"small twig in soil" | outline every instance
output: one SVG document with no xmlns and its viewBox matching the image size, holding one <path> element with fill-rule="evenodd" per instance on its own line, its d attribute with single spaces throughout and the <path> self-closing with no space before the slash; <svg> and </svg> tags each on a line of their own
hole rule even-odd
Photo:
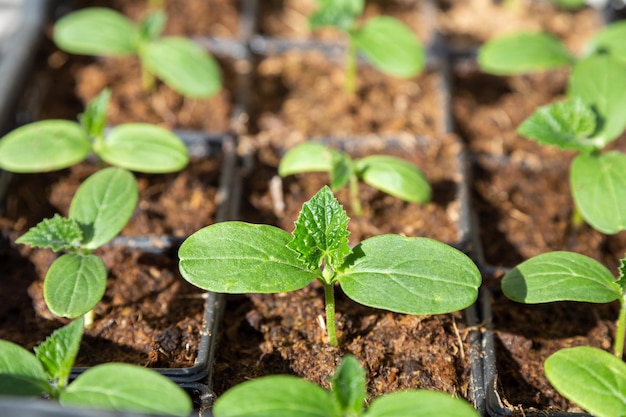
<svg viewBox="0 0 626 417">
<path fill-rule="evenodd" d="M 276 216 L 281 217 L 284 215 L 285 207 L 284 197 L 283 194 L 282 179 L 279 175 L 274 175 L 269 182 L 269 190 L 273 205 L 273 211 Z"/>
</svg>

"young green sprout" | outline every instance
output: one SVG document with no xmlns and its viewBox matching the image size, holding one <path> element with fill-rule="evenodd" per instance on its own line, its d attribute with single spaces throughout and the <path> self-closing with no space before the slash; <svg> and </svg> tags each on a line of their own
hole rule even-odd
<svg viewBox="0 0 626 417">
<path fill-rule="evenodd" d="M 42 343 L 34 348 L 34 355 L 22 347 L 11 342 L 0 340 L 0 395 L 27 397 L 47 397 L 57 401 L 62 405 L 143 413 L 188 416 L 192 410 L 191 400 L 184 390 L 170 380 L 154 371 L 130 364 L 112 363 L 97 365 L 83 373 L 70 383 L 69 376 L 80 346 L 84 324 L 81 318 L 55 331 Z"/>
<path fill-rule="evenodd" d="M 365 410 L 366 388 L 366 377 L 365 372 L 355 357 L 348 355 L 343 360 L 330 380 L 330 392 L 317 385 L 294 376 L 279 375 L 263 377 L 240 384 L 232 388 L 219 397 L 213 409 L 214 417 L 291 417 L 295 416 L 326 417 L 429 417 L 436 415 L 451 417 L 479 417 L 478 412 L 468 403 L 445 393 L 425 390 L 413 390 L 383 395 L 373 400 Z"/>
<path fill-rule="evenodd" d="M 73 318 L 89 313 L 101 299 L 106 289 L 107 272 L 103 261 L 92 252 L 112 239 L 122 230 L 132 215 L 138 200 L 137 184 L 132 174 L 120 168 L 111 167 L 98 171 L 83 182 L 72 199 L 68 218 L 64 218 L 57 214 L 52 218 L 44 220 L 16 240 L 17 243 L 29 245 L 33 247 L 49 248 L 55 252 L 62 251 L 68 252 L 56 259 L 49 268 L 44 281 L 44 299 L 51 312 L 58 316 Z"/>
<path fill-rule="evenodd" d="M 370 63 L 381 72 L 398 77 L 412 77 L 420 73 L 425 64 L 425 52 L 419 40 L 411 30 L 397 19 L 387 16 L 380 16 L 369 19 L 364 23 L 360 25 L 359 20 L 364 10 L 364 0 L 318 0 L 319 8 L 310 18 L 310 24 L 312 28 L 331 26 L 345 33 L 348 38 L 348 46 L 346 57 L 345 91 L 352 95 L 356 90 L 356 80 L 358 52 L 362 52 Z"/>
<path fill-rule="evenodd" d="M 626 128 L 626 94 L 626 73 L 624 64 L 607 55 L 596 55 L 580 61 L 575 65 L 569 79 L 568 100 L 541 107 L 518 127 L 518 133 L 542 144 L 579 151 L 570 166 L 570 186 L 575 205 L 574 220 L 579 216 L 601 233 L 614 234 L 626 228 L 626 155 L 618 151 L 605 151 L 604 148 L 623 133 Z"/>
<path fill-rule="evenodd" d="M 352 249 L 348 245 L 348 228 L 349 218 L 328 187 L 324 186 L 313 198 L 304 204 L 292 234 L 274 226 L 249 224 L 242 222 L 222 222 L 204 228 L 194 233 L 184 241 L 179 250 L 179 268 L 182 275 L 189 282 L 203 289 L 223 293 L 273 293 L 293 291 L 304 287 L 315 279 L 322 283 L 325 295 L 326 315 L 326 328 L 331 346 L 336 346 L 334 285 L 338 283 L 349 298 L 364 305 L 407 314 L 441 314 L 460 310 L 475 302 L 481 277 L 477 267 L 465 254 L 441 242 L 421 237 L 410 238 L 398 235 L 379 235 L 365 240 Z"/>
<path fill-rule="evenodd" d="M 622 259 L 617 280 L 606 267 L 593 259 L 581 254 L 558 251 L 538 255 L 522 263 L 505 275 L 502 281 L 502 291 L 509 298 L 515 301 L 530 304 L 560 301 L 572 301 L 596 303 L 608 303 L 618 300 L 620 304 L 613 349 L 614 356 L 602 350 L 589 347 L 578 347 L 561 350 L 550 356 L 546 361 L 544 366 L 547 378 L 556 389 L 566 397 L 598 417 L 612 417 L 626 415 L 626 364 L 622 361 L 626 331 L 626 258 Z"/>
<path fill-rule="evenodd" d="M 99 56 L 122 56 L 135 55 L 139 57 L 142 68 L 142 85 L 148 92 L 153 88 L 155 76 L 162 80 L 174 90 L 185 96 L 193 98 L 204 98 L 212 96 L 221 89 L 221 71 L 215 59 L 191 40 L 186 38 L 170 36 L 165 37 L 161 36 L 167 17 L 164 11 L 159 9 L 151 12 L 136 25 L 123 15 L 111 9 L 95 7 L 82 9 L 71 13 L 57 21 L 54 30 L 54 41 L 59 48 L 69 53 Z"/>
<path fill-rule="evenodd" d="M 66 168 L 85 160 L 91 153 L 95 153 L 102 161 L 112 165 L 139 172 L 150 173 L 161 173 L 174 172 L 182 169 L 189 163 L 188 151 L 184 143 L 173 133 L 163 128 L 149 124 L 139 123 L 124 124 L 114 127 L 105 135 L 106 111 L 111 92 L 106 88 L 87 105 L 85 112 L 79 116 L 79 123 L 66 120 L 45 120 L 32 123 L 16 129 L 0 139 L 0 169 L 18 173 L 36 173 Z"/>
<path fill-rule="evenodd" d="M 373 155 L 358 159 L 353 159 L 347 154 L 317 142 L 306 142 L 291 149 L 282 157 L 278 169 L 279 175 L 283 177 L 294 174 L 306 172 L 327 172 L 330 177 L 330 187 L 335 191 L 349 184 L 351 208 L 356 216 L 361 216 L 363 212 L 359 194 L 359 180 L 373 187 L 405 201 L 421 204 L 429 201 L 431 197 L 431 188 L 425 176 L 421 170 L 407 161 L 395 157 L 384 155 Z"/>
</svg>

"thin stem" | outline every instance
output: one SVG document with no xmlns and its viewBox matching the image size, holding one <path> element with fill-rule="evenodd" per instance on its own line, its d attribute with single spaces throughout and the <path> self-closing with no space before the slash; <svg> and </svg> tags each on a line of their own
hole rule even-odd
<svg viewBox="0 0 626 417">
<path fill-rule="evenodd" d="M 356 93 L 356 83 L 357 61 L 357 49 L 354 41 L 350 33 L 348 37 L 349 38 L 347 52 L 346 50 L 345 83 L 344 87 L 346 94 L 352 95 Z"/>
<path fill-rule="evenodd" d="M 575 203 L 574 205 L 570 220 L 571 224 L 572 225 L 574 230 L 577 230 L 585 224 L 585 220 L 582 216 L 582 214 Z"/>
<path fill-rule="evenodd" d="M 325 298 L 325 305 L 326 323 L 327 333 L 329 338 L 329 342 L 331 346 L 338 346 L 335 324 L 335 303 L 333 283 L 329 283 L 323 282 Z"/>
<path fill-rule="evenodd" d="M 93 326 L 94 317 L 94 313 L 93 309 L 84 314 L 84 328 L 87 329 L 91 328 L 92 324 Z"/>
<path fill-rule="evenodd" d="M 150 93 L 154 91 L 155 85 L 156 84 L 155 77 L 150 71 L 149 72 L 143 63 L 141 66 L 141 81 L 143 90 Z"/>
<path fill-rule="evenodd" d="M 626 294 L 621 298 L 620 311 L 617 323 L 616 334 L 614 344 L 614 352 L 617 357 L 621 359 L 623 357 L 624 349 L 624 345 L 626 333 Z"/>
<path fill-rule="evenodd" d="M 360 199 L 359 194 L 359 188 L 358 179 L 356 175 L 351 175 L 349 185 L 350 197 L 350 201 L 352 209 L 354 213 L 357 217 L 361 217 L 363 214 L 363 210 Z"/>
</svg>

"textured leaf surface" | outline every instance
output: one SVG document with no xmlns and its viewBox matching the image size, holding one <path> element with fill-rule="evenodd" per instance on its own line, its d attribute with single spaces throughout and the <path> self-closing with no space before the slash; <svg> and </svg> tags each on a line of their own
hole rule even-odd
<svg viewBox="0 0 626 417">
<path fill-rule="evenodd" d="M 560 40 L 549 34 L 540 32 L 536 33 L 515 33 L 500 36 L 491 40 L 479 49 L 478 62 L 483 71 L 499 75 L 507 75 L 520 74 L 549 69 L 573 64 L 574 59 Z"/>
<path fill-rule="evenodd" d="M 104 294 L 106 287 L 107 272 L 103 262 L 100 258 L 94 255 L 66 254 L 55 260 L 49 269 L 44 282 L 44 298 L 50 311 L 58 316 L 73 318 L 83 315 L 95 307 Z"/>
<path fill-rule="evenodd" d="M 91 151 L 91 144 L 85 132 L 77 123 L 65 120 L 48 120 L 29 124 L 14 130 L 0 139 L 0 168 L 13 172 L 22 173 L 35 173 L 56 170 L 68 167 L 84 160 Z"/>
<path fill-rule="evenodd" d="M 43 393 L 49 391 L 49 386 L 46 374 L 41 364 L 33 354 L 20 346 L 11 342 L 0 340 L 0 395 L 26 396 L 37 397 Z"/>
<path fill-rule="evenodd" d="M 152 370 L 128 364 L 108 363 L 91 368 L 78 377 L 60 396 L 61 404 L 68 405 L 109 409 L 154 414 L 163 414 L 179 416 L 189 416 L 192 410 L 192 404 L 190 398 L 182 388 L 162 375 Z"/>
<path fill-rule="evenodd" d="M 608 152 L 597 155 L 578 155 L 574 160 L 570 169 L 570 182 L 575 203 L 586 222 L 596 229 L 606 234 L 614 234 L 626 228 L 626 172 L 626 155 L 619 152 Z"/>
<path fill-rule="evenodd" d="M 346 259 L 346 268 L 338 277 L 341 287 L 348 296 L 359 303 L 369 306 L 407 314 L 438 314 L 456 311 L 471 305 L 477 299 L 477 290 L 481 282 L 481 276 L 476 266 L 466 255 L 446 244 L 426 238 L 408 238 L 397 235 L 382 235 L 367 239 L 353 249 L 353 253 Z"/>
<path fill-rule="evenodd" d="M 544 366 L 547 378 L 559 393 L 592 414 L 597 417 L 613 417 L 626 415 L 626 363 L 609 353 L 592 347 L 580 346 L 582 347 L 567 348 L 559 351 L 550 356 L 545 362 Z"/>
<path fill-rule="evenodd" d="M 355 24 L 358 17 L 362 14 L 364 7 L 364 0 L 318 0 L 319 7 L 311 16 L 309 20 L 312 28 L 328 26 L 335 27 L 346 32 L 350 30 Z"/>
<path fill-rule="evenodd" d="M 584 255 L 570 252 L 557 251 L 542 254 L 526 260 L 506 274 L 502 281 L 502 289 L 505 295 L 512 300 L 531 304 L 558 301 L 579 301 L 601 303 L 611 302 L 620 296 L 620 291 L 615 279 L 609 270 L 598 262 Z"/>
<path fill-rule="evenodd" d="M 324 186 L 307 202 L 303 206 L 294 227 L 293 238 L 287 246 L 299 254 L 299 259 L 312 270 L 322 267 L 323 261 L 327 261 L 335 270 L 342 265 L 345 257 L 350 253 L 348 241 L 348 225 L 349 219 L 345 211 L 334 196 L 330 188 Z"/>
<path fill-rule="evenodd" d="M 267 376 L 255 380 L 247 381 L 232 388 L 219 397 L 213 409 L 214 417 L 342 417 L 341 413 L 336 410 L 328 392 L 315 384 L 293 376 Z"/>
<path fill-rule="evenodd" d="M 291 238 L 290 234 L 281 229 L 272 226 L 251 224 L 240 222 L 222 222 L 204 228 L 194 233 L 184 241 L 179 250 L 179 268 L 182 275 L 186 280 L 203 289 L 223 293 L 266 293 L 290 291 L 302 288 L 319 275 L 319 271 L 311 271 L 297 258 L 297 254 L 286 246 Z"/>
<path fill-rule="evenodd" d="M 398 392 L 379 397 L 373 401 L 366 414 L 367 417 L 430 417 L 435 416 L 458 417 L 479 417 L 478 413 L 470 404 L 463 400 L 458 398 L 454 398 L 447 393 L 424 390 L 414 391 Z"/>
<path fill-rule="evenodd" d="M 603 143 L 590 139 L 596 128 L 596 116 L 592 109 L 587 107 L 579 97 L 574 99 L 540 107 L 517 128 L 517 133 L 534 140 L 542 144 L 553 145 L 563 149 L 573 149 L 583 151 L 588 151 L 602 147 Z"/>
<path fill-rule="evenodd" d="M 82 240 L 82 232 L 79 226 L 74 220 L 64 218 L 56 213 L 52 218 L 43 220 L 23 235 L 16 239 L 16 243 L 25 244 L 29 245 L 33 247 L 49 248 L 56 251 L 79 247 Z"/>
<path fill-rule="evenodd" d="M 422 171 L 412 164 L 402 159 L 384 155 L 371 155 L 357 161 L 357 171 L 364 182 L 391 195 L 406 201 L 417 203 L 424 203 L 429 201 L 431 197 L 431 188 L 426 177 Z"/>
<path fill-rule="evenodd" d="M 220 68 L 215 59 L 199 46 L 189 39 L 176 37 L 165 37 L 148 43 L 142 56 L 142 62 L 148 69 L 152 73 L 182 95 L 194 98 L 206 98 L 214 95 L 221 89 L 222 83 Z"/>
<path fill-rule="evenodd" d="M 353 416 L 361 415 L 367 393 L 366 388 L 367 386 L 366 375 L 358 360 L 353 355 L 346 355 L 330 381 L 332 389 L 331 395 L 335 400 L 342 415 Z"/>
<path fill-rule="evenodd" d="M 360 30 L 356 31 L 352 34 L 354 42 L 357 47 L 377 69 L 387 74 L 400 77 L 413 77 L 421 72 L 425 64 L 425 52 L 419 40 L 413 32 L 399 20 L 386 16 L 379 16 L 367 20 Z"/>
<path fill-rule="evenodd" d="M 136 52 L 137 30 L 132 22 L 123 15 L 108 8 L 87 8 L 69 14 L 58 20 L 54 28 L 54 41 L 59 48 L 69 53 L 101 56 L 130 54 Z"/>
<path fill-rule="evenodd" d="M 78 353 L 83 333 L 84 320 L 80 318 L 54 331 L 47 339 L 34 349 L 36 357 L 41 363 L 50 379 L 58 379 L 64 381 L 68 378 L 75 359 Z"/>
<path fill-rule="evenodd" d="M 107 136 L 102 148 L 98 153 L 103 160 L 113 165 L 139 172 L 148 173 L 163 173 L 179 171 L 187 165 L 189 157 L 187 148 L 180 138 L 170 131 L 155 125 L 136 123 L 132 124 L 123 124 L 112 129 Z"/>
<path fill-rule="evenodd" d="M 98 248 L 112 239 L 122 230 L 134 212 L 138 199 L 138 190 L 136 180 L 130 172 L 120 168 L 106 168 L 95 173 L 85 180 L 78 189 L 71 202 L 69 213 L 69 217 L 79 224 L 83 232 L 83 243 L 85 248 L 90 249 Z"/>
</svg>

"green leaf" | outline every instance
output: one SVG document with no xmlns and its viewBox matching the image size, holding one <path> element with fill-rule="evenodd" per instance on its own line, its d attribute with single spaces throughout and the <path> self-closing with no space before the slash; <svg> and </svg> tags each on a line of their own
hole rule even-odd
<svg viewBox="0 0 626 417">
<path fill-rule="evenodd" d="M 75 359 L 78 353 L 83 333 L 84 321 L 81 317 L 54 331 L 47 339 L 34 349 L 37 358 L 43 366 L 49 378 L 53 380 L 60 380 L 64 386 L 70 374 Z"/>
<path fill-rule="evenodd" d="M 84 181 L 78 189 L 71 202 L 69 213 L 69 217 L 77 222 L 83 231 L 83 243 L 85 248 L 90 249 L 98 248 L 112 239 L 122 230 L 134 212 L 138 199 L 138 190 L 136 180 L 130 172 L 120 168 L 107 168 L 97 172 Z"/>
<path fill-rule="evenodd" d="M 56 213 L 52 218 L 43 220 L 34 227 L 30 228 L 28 232 L 16 239 L 16 243 L 29 245 L 33 247 L 49 248 L 56 252 L 63 250 L 76 248 L 80 247 L 82 239 L 82 232 L 79 226 L 74 220 L 64 218 Z"/>
<path fill-rule="evenodd" d="M 578 97 L 569 100 L 540 107 L 518 127 L 517 133 L 541 144 L 553 145 L 563 149 L 573 149 L 583 151 L 589 151 L 603 147 L 604 143 L 590 139 L 596 129 L 596 114 Z"/>
<path fill-rule="evenodd" d="M 107 117 L 107 107 L 110 99 L 111 93 L 110 89 L 105 88 L 94 98 L 88 103 L 84 113 L 80 114 L 78 118 L 82 127 L 86 130 L 91 138 L 98 138 L 103 136 Z"/>
<path fill-rule="evenodd" d="M 150 12 L 140 21 L 139 28 L 140 35 L 142 40 L 147 41 L 155 39 L 162 33 L 165 27 L 167 20 L 167 16 L 164 10 L 158 9 Z"/>
<path fill-rule="evenodd" d="M 214 417 L 342 417 L 341 413 L 335 408 L 328 392 L 315 384 L 293 376 L 274 375 L 260 378 L 242 383 L 228 390 L 218 398 L 212 410 Z"/>
<path fill-rule="evenodd" d="M 620 297 L 620 290 L 615 279 L 609 270 L 597 261 L 584 255 L 570 252 L 556 251 L 538 255 L 523 262 L 505 275 L 501 284 L 504 294 L 509 298 L 515 301 L 531 304 L 558 301 L 574 301 L 600 303 L 605 303 L 613 301 Z"/>
<path fill-rule="evenodd" d="M 176 384 L 154 370 L 128 364 L 114 363 L 107 363 L 91 368 L 79 376 L 60 396 L 60 403 L 64 405 L 90 407 L 153 414 L 163 414 L 179 416 L 188 416 L 192 411 L 192 405 L 191 400 L 185 391 Z"/>
<path fill-rule="evenodd" d="M 367 384 L 365 371 L 361 366 L 357 358 L 351 355 L 347 355 L 343 360 L 330 381 L 332 389 L 331 394 L 335 400 L 342 416 L 358 416 L 362 414 L 364 404 L 367 392 L 366 390 Z"/>
<path fill-rule="evenodd" d="M 46 120 L 25 125 L 5 135 L 0 141 L 0 168 L 17 173 L 33 173 L 51 171 L 66 168 L 84 160 L 91 151 L 91 144 L 84 130 L 77 123 L 65 120 Z"/>
<path fill-rule="evenodd" d="M 299 259 L 312 270 L 318 269 L 325 262 L 329 262 L 331 267 L 335 269 L 339 267 L 350 252 L 348 241 L 348 225 L 349 219 L 345 211 L 334 196 L 329 187 L 325 186 L 304 204 L 295 225 L 295 229 L 292 233 L 293 238 L 289 242 L 287 246 L 298 254 Z"/>
<path fill-rule="evenodd" d="M 251 224 L 240 222 L 221 222 L 201 229 L 190 236 L 184 241 L 179 250 L 179 269 L 185 279 L 195 285 L 206 290 L 225 293 L 267 293 L 291 291 L 304 287 L 319 275 L 319 271 L 311 271 L 305 267 L 294 252 L 286 247 L 291 235 L 283 230 L 272 226 Z"/>
<path fill-rule="evenodd" d="M 107 272 L 103 262 L 97 255 L 65 254 L 55 260 L 47 272 L 44 283 L 44 298 L 48 307 L 52 313 L 58 316 L 72 318 L 78 317 L 92 310 L 103 297 L 106 287 Z"/>
<path fill-rule="evenodd" d="M 556 390 L 571 401 L 597 417 L 613 417 L 626 415 L 626 364 L 614 355 L 596 348 L 583 346 L 563 349 L 548 357 L 544 364 L 546 376 Z"/>
<path fill-rule="evenodd" d="M 310 25 L 313 29 L 321 27 L 330 26 L 335 27 L 340 30 L 347 32 L 354 27 L 359 16 L 363 13 L 364 5 L 364 0 L 318 0 L 319 7 L 309 18 Z"/>
<path fill-rule="evenodd" d="M 617 280 L 617 282 L 621 289 L 622 294 L 626 294 L 626 258 L 622 258 L 620 261 L 618 282 Z"/>
<path fill-rule="evenodd" d="M 162 80 L 173 89 L 185 96 L 193 98 L 206 98 L 215 95 L 221 88 L 222 84 L 220 68 L 214 58 L 199 46 L 189 39 L 176 37 L 165 37 L 149 42 L 146 46 L 141 56 L 142 63 L 152 73 Z"/>
<path fill-rule="evenodd" d="M 586 4 L 586 0 L 550 0 L 551 2 L 564 9 L 569 10 L 577 10 L 583 8 Z"/>
<path fill-rule="evenodd" d="M 624 109 L 626 105 L 626 94 L 622 94 L 626 89 L 626 74 L 623 63 L 609 56 L 594 55 L 576 63 L 569 77 L 568 97 L 579 97 L 585 102 L 587 106 L 593 109 L 599 117 L 597 130 L 595 134 L 605 144 L 615 139 L 622 134 L 626 126 L 626 113 Z"/>
<path fill-rule="evenodd" d="M 425 176 L 421 170 L 412 164 L 402 159 L 384 155 L 371 155 L 357 161 L 357 166 L 358 176 L 362 178 L 364 182 L 376 188 L 405 201 L 417 203 L 424 203 L 429 201 L 431 197 L 431 188 Z"/>
<path fill-rule="evenodd" d="M 520 74 L 556 68 L 573 64 L 575 59 L 560 40 L 549 34 L 541 32 L 537 33 L 515 33 L 503 35 L 490 40 L 479 49 L 478 62 L 482 70 L 489 73 L 499 75 L 509 75 Z"/>
<path fill-rule="evenodd" d="M 463 400 L 458 398 L 454 398 L 447 393 L 424 390 L 412 390 L 414 391 L 399 392 L 388 394 L 375 399 L 365 414 L 365 417 L 430 417 L 435 416 L 458 417 L 479 417 L 478 413 L 470 404 Z"/>
<path fill-rule="evenodd" d="M 626 228 L 626 172 L 626 155 L 619 152 L 607 152 L 596 155 L 590 155 L 582 154 L 577 156 L 572 163 L 570 170 L 570 180 L 573 197 L 576 205 L 586 222 L 599 231 L 606 234 L 614 234 Z"/>
<path fill-rule="evenodd" d="M 283 155 L 278 168 L 278 172 L 281 177 L 304 172 L 331 172 L 333 165 L 333 159 L 336 154 L 340 154 L 339 152 L 329 147 L 317 142 L 312 142 L 308 141 L 296 146 L 292 148 Z"/>
<path fill-rule="evenodd" d="M 476 266 L 466 255 L 446 244 L 426 238 L 409 238 L 397 235 L 381 235 L 365 240 L 355 247 L 338 277 L 341 286 L 348 297 L 364 305 L 407 314 L 440 314 L 460 310 L 472 304 L 477 299 L 477 290 L 481 282 L 481 276 Z"/>
<path fill-rule="evenodd" d="M 588 50 L 590 54 L 597 53 L 606 53 L 626 64 L 626 42 L 623 41 L 626 39 L 626 21 L 619 21 L 606 26 L 591 39 L 588 44 Z"/>
<path fill-rule="evenodd" d="M 332 168 L 330 172 L 330 185 L 333 190 L 337 190 L 345 186 L 349 182 L 351 177 L 353 174 L 353 162 L 348 154 L 341 152 L 333 152 L 332 163 Z"/>
<path fill-rule="evenodd" d="M 399 20 L 386 16 L 378 16 L 367 21 L 361 29 L 352 33 L 353 40 L 358 49 L 364 54 L 374 67 L 384 73 L 399 77 L 413 77 L 420 73 L 424 67 L 426 59 L 424 49 L 415 34 Z"/>
<path fill-rule="evenodd" d="M 18 345 L 8 341 L 0 340 L 0 395 L 24 396 L 37 397 L 50 390 L 50 386 L 44 368 L 37 358 L 30 352 Z"/>
<path fill-rule="evenodd" d="M 106 137 L 102 149 L 97 150 L 98 155 L 105 161 L 113 165 L 135 171 L 147 173 L 163 173 L 179 171 L 187 165 L 189 159 L 187 147 L 176 135 L 165 129 L 155 125 L 135 123 L 136 124 L 124 124 L 113 128 Z"/>
<path fill-rule="evenodd" d="M 59 48 L 69 53 L 100 56 L 115 55 L 123 55 L 135 53 L 137 48 L 136 41 L 138 37 L 137 30 L 132 22 L 123 15 L 109 8 L 87 8 L 69 14 L 57 21 L 54 27 L 53 40 Z"/>
</svg>

